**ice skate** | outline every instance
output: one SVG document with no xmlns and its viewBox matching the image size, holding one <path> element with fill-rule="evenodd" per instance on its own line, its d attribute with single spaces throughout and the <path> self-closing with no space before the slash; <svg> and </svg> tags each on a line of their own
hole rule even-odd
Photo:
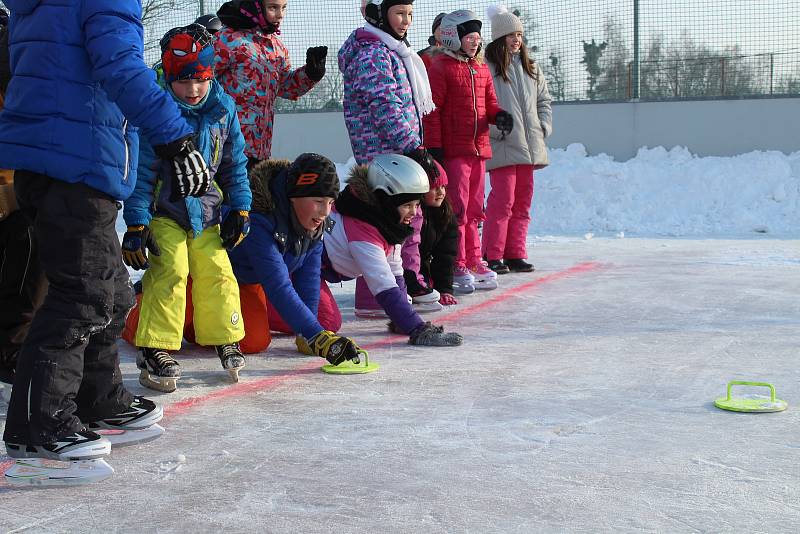
<svg viewBox="0 0 800 534">
<path fill-rule="evenodd" d="M 354 312 L 356 317 L 364 319 L 384 319 L 389 318 L 385 311 L 381 308 L 355 308 Z"/>
<path fill-rule="evenodd" d="M 34 458 L 47 459 L 61 461 L 76 461 L 98 459 L 111 453 L 111 443 L 105 438 L 94 432 L 85 429 L 63 437 L 55 442 L 44 445 L 31 445 L 8 442 L 5 443 L 8 456 L 15 459 Z"/>
<path fill-rule="evenodd" d="M 241 351 L 238 343 L 233 343 L 231 344 L 221 345 L 216 347 L 216 351 L 224 369 L 228 371 L 234 382 L 239 382 L 239 371 L 245 367 L 245 358 Z"/>
<path fill-rule="evenodd" d="M 175 391 L 177 379 L 180 378 L 180 368 L 178 364 L 166 350 L 145 347 L 140 349 L 140 351 L 137 355 L 137 366 L 140 370 L 140 375 L 139 380 L 140 384 L 148 388 L 167 393 Z"/>
<path fill-rule="evenodd" d="M 488 268 L 487 263 L 482 261 L 468 269 L 473 276 L 475 289 L 482 290 L 492 290 L 498 287 L 497 277 L 499 275 L 494 271 Z"/>
<path fill-rule="evenodd" d="M 433 289 L 427 289 L 426 292 L 412 296 L 412 306 L 415 311 L 419 313 L 430 313 L 440 311 L 444 308 L 439 302 L 440 296 L 439 292 Z"/>
<path fill-rule="evenodd" d="M 525 261 L 524 259 L 507 259 L 503 261 L 511 273 L 512 272 L 518 273 L 521 272 L 533 272 L 535 269 L 534 265 Z"/>
<path fill-rule="evenodd" d="M 475 290 L 475 278 L 469 270 L 462 266 L 458 266 L 454 267 L 453 285 L 454 294 L 459 294 L 461 295 L 473 293 Z"/>
<path fill-rule="evenodd" d="M 87 428 L 101 435 L 111 442 L 112 447 L 119 447 L 143 443 L 157 439 L 165 432 L 164 428 L 157 424 L 163 418 L 163 408 L 150 400 L 137 396 L 128 409 L 112 417 L 89 424 Z"/>
<path fill-rule="evenodd" d="M 64 437 L 55 442 L 44 445 L 29 445 L 6 442 L 7 455 L 17 460 L 5 473 L 4 477 L 6 482 L 12 485 L 30 485 L 49 486 L 80 485 L 103 480 L 113 475 L 114 470 L 103 458 L 111 453 L 111 442 L 93 431 L 82 430 Z"/>
</svg>

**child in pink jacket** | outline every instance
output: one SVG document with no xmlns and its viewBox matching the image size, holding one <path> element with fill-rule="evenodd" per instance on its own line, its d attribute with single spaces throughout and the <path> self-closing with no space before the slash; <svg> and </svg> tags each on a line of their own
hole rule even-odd
<svg viewBox="0 0 800 534">
<path fill-rule="evenodd" d="M 445 16 L 440 27 L 442 45 L 440 54 L 434 56 L 429 75 L 436 110 L 424 118 L 425 141 L 430 153 L 441 162 L 448 176 L 447 193 L 459 224 L 459 239 L 454 276 L 454 285 L 465 292 L 472 286 L 479 289 L 496 289 L 498 276 L 482 260 L 478 223 L 484 219 L 484 197 L 485 163 L 492 155 L 489 139 L 489 124 L 496 124 L 500 130 L 510 132 L 514 125 L 510 115 L 499 107 L 495 94 L 490 71 L 481 58 L 481 22 L 472 11 L 458 10 Z"/>
</svg>

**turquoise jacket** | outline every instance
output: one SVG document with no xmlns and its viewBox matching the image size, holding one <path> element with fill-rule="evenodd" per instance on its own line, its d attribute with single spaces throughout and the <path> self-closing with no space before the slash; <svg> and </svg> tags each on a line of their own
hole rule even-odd
<svg viewBox="0 0 800 534">
<path fill-rule="evenodd" d="M 204 101 L 196 106 L 191 106 L 176 98 L 184 118 L 196 133 L 196 143 L 208 164 L 214 181 L 208 193 L 199 198 L 193 197 L 172 201 L 171 162 L 162 160 L 156 156 L 151 145 L 143 137 L 140 144 L 137 184 L 130 198 L 125 202 L 123 215 L 127 226 L 148 225 L 153 216 L 165 216 L 175 221 L 188 231 L 192 230 L 196 236 L 205 229 L 221 222 L 221 206 L 223 202 L 232 209 L 250 211 L 252 199 L 246 167 L 248 160 L 244 153 L 244 141 L 233 101 L 216 81 L 212 81 L 207 97 Z"/>
</svg>

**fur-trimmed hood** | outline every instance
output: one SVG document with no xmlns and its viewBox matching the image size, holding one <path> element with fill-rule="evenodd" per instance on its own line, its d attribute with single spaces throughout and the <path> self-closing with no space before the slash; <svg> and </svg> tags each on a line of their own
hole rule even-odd
<svg viewBox="0 0 800 534">
<path fill-rule="evenodd" d="M 351 191 L 359 200 L 376 208 L 381 208 L 380 203 L 375 193 L 369 185 L 368 180 L 368 165 L 355 165 L 350 171 L 347 181 L 347 186 L 349 186 Z"/>
<path fill-rule="evenodd" d="M 459 61 L 466 62 L 473 60 L 479 64 L 483 64 L 485 61 L 483 48 L 482 45 L 475 57 L 470 58 L 452 51 L 443 46 L 430 47 L 429 54 L 432 59 L 441 55 L 446 55 Z"/>
<path fill-rule="evenodd" d="M 276 204 L 272 194 L 275 187 L 270 184 L 284 171 L 288 169 L 291 164 L 289 160 L 266 160 L 261 162 L 252 168 L 249 174 L 250 186 L 253 198 L 252 207 L 252 211 L 267 214 L 271 213 L 275 210 Z M 285 192 L 285 183 L 284 183 L 280 189 Z M 282 178 L 285 182 L 285 173 Z"/>
</svg>

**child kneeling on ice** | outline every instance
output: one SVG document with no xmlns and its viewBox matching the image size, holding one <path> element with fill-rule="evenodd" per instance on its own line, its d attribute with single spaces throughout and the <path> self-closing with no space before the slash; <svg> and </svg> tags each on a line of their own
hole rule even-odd
<svg viewBox="0 0 800 534">
<path fill-rule="evenodd" d="M 297 157 L 294 162 L 266 160 L 255 166 L 250 173 L 253 207 L 250 235 L 243 244 L 229 253 L 240 286 L 241 304 L 246 333 L 241 343 L 244 353 L 264 351 L 271 341 L 270 329 L 297 334 L 297 350 L 325 358 L 334 365 L 356 358 L 361 349 L 349 338 L 334 334 L 341 326 L 341 316 L 327 284 L 320 276 L 324 232 L 330 229 L 329 213 L 340 190 L 335 164 L 319 154 L 305 153 Z"/>
<path fill-rule="evenodd" d="M 124 205 L 124 218 L 128 227 L 123 240 L 123 260 L 134 269 L 147 269 L 143 278 L 143 293 L 136 339 L 138 348 L 137 365 L 142 371 L 140 381 L 144 386 L 163 391 L 173 391 L 181 370 L 168 351 L 180 349 L 183 336 L 187 277 L 191 275 L 193 282 L 194 321 L 198 343 L 215 346 L 222 365 L 236 379 L 245 362 L 237 342 L 244 337 L 238 288 L 226 250 L 235 247 L 248 232 L 251 199 L 244 152 L 244 141 L 233 101 L 213 78 L 213 37 L 199 24 L 171 29 L 161 40 L 163 76 L 162 84 L 178 103 L 183 116 L 196 132 L 196 143 L 207 162 L 215 184 L 204 196 L 177 199 L 171 185 L 172 163 L 158 157 L 145 138 L 140 144 L 138 178 L 134 192 Z M 231 209 L 223 221 L 220 212 L 223 197 Z"/>
<path fill-rule="evenodd" d="M 390 331 L 409 335 L 409 343 L 416 345 L 453 346 L 462 344 L 462 335 L 455 333 L 444 333 L 443 328 L 422 320 L 408 301 L 400 252 L 401 244 L 412 232 L 411 221 L 423 195 L 429 190 L 428 176 L 419 164 L 404 155 L 377 155 L 368 166 L 355 166 L 348 179 L 348 184 L 335 202 L 335 210 L 330 216 L 334 224 L 330 234 L 324 238 L 323 277 L 332 283 L 364 276 L 370 290 L 391 320 Z"/>
</svg>

